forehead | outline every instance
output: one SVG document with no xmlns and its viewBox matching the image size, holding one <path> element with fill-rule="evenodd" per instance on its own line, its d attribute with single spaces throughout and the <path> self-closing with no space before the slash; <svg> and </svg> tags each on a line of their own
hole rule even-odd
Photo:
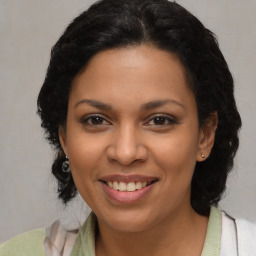
<svg viewBox="0 0 256 256">
<path fill-rule="evenodd" d="M 118 97 L 127 101 L 133 101 L 136 99 L 140 99 L 144 101 L 150 101 L 156 98 L 160 99 L 170 97 L 181 102 L 186 101 L 186 98 L 193 96 L 188 84 L 185 73 L 185 69 L 176 55 L 166 51 L 160 50 L 152 46 L 141 45 L 139 46 L 112 49 L 100 52 L 93 57 L 86 66 L 75 78 L 72 86 L 71 95 L 71 100 L 78 100 L 82 97 L 96 98 L 99 100 L 110 103 Z"/>
</svg>

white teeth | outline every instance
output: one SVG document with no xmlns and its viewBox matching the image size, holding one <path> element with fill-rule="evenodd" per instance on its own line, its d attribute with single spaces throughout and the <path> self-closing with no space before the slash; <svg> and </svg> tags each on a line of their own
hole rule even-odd
<svg viewBox="0 0 256 256">
<path fill-rule="evenodd" d="M 109 187 L 113 188 L 113 183 L 110 181 L 108 181 L 107 184 Z"/>
<path fill-rule="evenodd" d="M 132 192 L 136 190 L 136 187 L 134 182 L 131 182 L 127 184 L 127 191 Z"/>
<path fill-rule="evenodd" d="M 114 181 L 113 184 L 113 189 L 118 190 L 119 190 L 119 186 L 117 181 Z"/>
<path fill-rule="evenodd" d="M 141 189 L 142 187 L 142 183 L 140 182 L 136 182 L 136 189 Z"/>
<path fill-rule="evenodd" d="M 147 186 L 148 183 L 146 181 L 144 182 L 130 182 L 128 183 L 115 181 L 111 182 L 112 181 L 107 181 L 106 183 L 109 187 L 114 189 L 115 190 L 125 192 L 133 192 Z"/>
<path fill-rule="evenodd" d="M 120 182 L 119 185 L 119 191 L 127 191 L 127 188 L 126 183 L 122 182 Z"/>
</svg>

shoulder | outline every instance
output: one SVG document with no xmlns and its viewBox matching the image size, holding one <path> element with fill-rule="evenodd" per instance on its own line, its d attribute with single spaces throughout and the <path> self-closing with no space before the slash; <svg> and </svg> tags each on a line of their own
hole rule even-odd
<svg viewBox="0 0 256 256">
<path fill-rule="evenodd" d="M 255 253 L 256 249 L 256 224 L 243 219 L 236 219 L 237 235 L 238 242 L 239 246 L 239 250 L 248 252 L 251 256 L 252 255 Z"/>
<path fill-rule="evenodd" d="M 235 220 L 239 230 L 244 233 L 250 233 L 256 236 L 256 223 L 253 223 L 247 220 L 243 219 L 237 219 Z"/>
<path fill-rule="evenodd" d="M 224 212 L 222 212 L 222 224 L 223 228 L 230 229 L 234 223 L 236 235 L 239 237 L 240 236 L 249 236 L 255 239 L 255 243 L 256 241 L 256 223 L 251 222 L 247 220 L 240 218 L 234 218 Z"/>
<path fill-rule="evenodd" d="M 233 255 L 253 255 L 256 250 L 256 224 L 243 219 L 234 218 L 223 212 L 222 215 L 222 251 L 226 253 L 220 255 L 229 255 L 228 253 L 234 251 Z"/>
<path fill-rule="evenodd" d="M 3 256 L 31 256 L 29 255 L 45 256 L 44 244 L 45 234 L 46 236 L 45 229 L 41 228 L 43 229 L 37 229 L 26 232 L 19 235 L 4 243 L 0 245 L 0 255 Z"/>
</svg>

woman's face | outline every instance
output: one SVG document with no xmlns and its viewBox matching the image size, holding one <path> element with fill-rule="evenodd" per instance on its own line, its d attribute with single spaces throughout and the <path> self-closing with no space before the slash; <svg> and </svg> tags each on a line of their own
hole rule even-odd
<svg viewBox="0 0 256 256">
<path fill-rule="evenodd" d="M 86 68 L 78 74 L 74 80 L 69 99 L 66 129 L 60 129 L 60 138 L 64 151 L 69 158 L 73 177 L 78 190 L 83 198 L 96 214 L 100 223 L 104 223 L 109 227 L 126 231 L 140 231 L 151 227 L 161 222 L 167 221 L 178 215 L 184 214 L 191 210 L 190 201 L 190 195 L 191 181 L 196 161 L 202 161 L 201 153 L 207 155 L 204 131 L 199 128 L 198 123 L 197 108 L 194 96 L 188 86 L 183 67 L 176 56 L 150 46 L 143 45 L 134 47 L 114 49 L 101 52 L 92 58 Z"/>
</svg>

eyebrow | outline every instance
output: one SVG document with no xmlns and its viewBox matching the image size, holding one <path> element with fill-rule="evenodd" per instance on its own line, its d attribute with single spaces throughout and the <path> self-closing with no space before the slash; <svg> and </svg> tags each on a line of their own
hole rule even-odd
<svg viewBox="0 0 256 256">
<path fill-rule="evenodd" d="M 166 99 L 162 100 L 156 100 L 148 102 L 141 107 L 142 110 L 149 110 L 154 109 L 160 107 L 169 103 L 178 105 L 184 109 L 185 107 L 184 105 L 179 102 L 175 100 L 169 99 Z M 89 99 L 83 99 L 76 103 L 74 107 L 76 108 L 78 106 L 83 103 L 85 103 L 93 107 L 103 110 L 112 110 L 112 106 L 108 104 L 98 101 Z"/>
<path fill-rule="evenodd" d="M 102 110 L 110 110 L 112 109 L 111 105 L 107 104 L 94 100 L 86 99 L 84 99 L 76 103 L 74 107 L 76 108 L 79 105 L 83 103 L 86 103 L 91 106 Z"/>
<path fill-rule="evenodd" d="M 163 100 L 159 100 L 151 101 L 143 105 L 142 108 L 144 110 L 149 110 L 154 109 L 160 107 L 169 103 L 178 105 L 179 106 L 183 108 L 184 110 L 185 108 L 185 106 L 179 102 L 175 100 L 169 99 L 165 99 Z"/>
</svg>

